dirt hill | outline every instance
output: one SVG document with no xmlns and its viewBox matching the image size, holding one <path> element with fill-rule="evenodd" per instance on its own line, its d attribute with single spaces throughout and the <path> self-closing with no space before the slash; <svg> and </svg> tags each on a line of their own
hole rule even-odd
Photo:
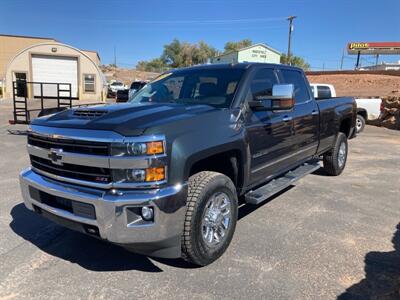
<svg viewBox="0 0 400 300">
<path fill-rule="evenodd" d="M 156 73 L 139 71 L 134 69 L 116 68 L 109 66 L 102 66 L 100 67 L 108 82 L 111 80 L 117 80 L 121 81 L 125 84 L 129 85 L 133 82 L 131 81 L 142 80 L 150 80 L 154 78 L 160 74 Z"/>
<path fill-rule="evenodd" d="M 360 73 L 356 74 L 332 74 L 306 75 L 311 83 L 325 83 L 334 85 L 336 89 L 338 96 L 370 97 L 380 97 L 391 96 L 400 92 L 400 71 L 399 76 L 378 74 L 364 74 Z"/>
</svg>

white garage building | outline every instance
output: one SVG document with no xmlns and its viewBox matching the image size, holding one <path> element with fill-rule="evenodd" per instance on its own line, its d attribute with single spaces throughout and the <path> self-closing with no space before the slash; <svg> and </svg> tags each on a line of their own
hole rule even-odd
<svg viewBox="0 0 400 300">
<path fill-rule="evenodd" d="M 247 47 L 243 48 L 237 51 L 232 51 L 218 56 L 211 59 L 211 63 L 231 63 L 252 62 L 267 63 L 271 63 L 280 64 L 281 53 L 280 52 L 265 44 L 260 43 Z"/>
<path fill-rule="evenodd" d="M 28 84 L 28 98 L 39 97 L 42 93 L 47 97 L 57 97 L 57 84 L 66 83 L 68 85 L 59 85 L 59 90 L 63 90 L 71 88 L 71 95 L 73 99 L 104 101 L 106 96 L 106 81 L 99 67 L 100 58 L 96 52 L 80 50 L 71 46 L 60 43 L 56 41 L 50 41 L 31 45 L 21 50 L 12 57 L 5 66 L 4 77 L 4 98 L 13 98 L 13 82 L 18 79 L 22 79 L 31 82 L 56 83 L 54 84 L 44 84 L 42 87 L 38 84 Z M 60 96 L 69 96 L 69 92 L 60 92 Z"/>
</svg>

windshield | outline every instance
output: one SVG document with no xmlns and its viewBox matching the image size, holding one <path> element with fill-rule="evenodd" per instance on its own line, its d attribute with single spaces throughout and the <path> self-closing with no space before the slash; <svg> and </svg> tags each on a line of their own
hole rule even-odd
<svg viewBox="0 0 400 300">
<path fill-rule="evenodd" d="M 113 86 L 121 86 L 124 84 L 120 82 L 114 82 L 110 85 Z"/>
<path fill-rule="evenodd" d="M 244 69 L 219 68 L 221 69 L 191 69 L 162 74 L 152 82 L 143 87 L 140 91 L 136 92 L 132 97 L 129 102 L 134 103 L 145 103 L 149 102 L 156 103 L 169 103 L 192 104 L 204 104 L 222 108 L 226 108 L 230 106 L 237 88 L 239 82 L 244 72 Z"/>
</svg>

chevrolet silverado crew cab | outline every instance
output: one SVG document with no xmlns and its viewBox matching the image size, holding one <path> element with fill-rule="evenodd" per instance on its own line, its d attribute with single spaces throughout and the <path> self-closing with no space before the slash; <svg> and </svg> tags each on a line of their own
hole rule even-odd
<svg viewBox="0 0 400 300">
<path fill-rule="evenodd" d="M 163 74 L 137 92 L 128 103 L 75 108 L 33 120 L 28 131 L 27 145 L 31 166 L 20 174 L 20 181 L 24 200 L 27 208 L 67 227 L 150 256 L 173 258 L 181 257 L 194 264 L 207 265 L 222 255 L 232 240 L 238 216 L 238 199 L 256 205 L 304 176 L 319 168 L 319 161 L 323 160 L 323 167 L 330 175 L 339 175 L 345 168 L 348 150 L 347 139 L 353 136 L 356 117 L 356 106 L 353 98 L 338 98 L 315 101 L 308 82 L 301 69 L 282 65 L 244 63 L 224 65 L 206 65 L 174 70 Z"/>
</svg>

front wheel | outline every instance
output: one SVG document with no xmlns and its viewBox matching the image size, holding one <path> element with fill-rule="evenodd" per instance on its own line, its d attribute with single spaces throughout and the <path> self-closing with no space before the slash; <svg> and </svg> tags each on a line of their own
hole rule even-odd
<svg viewBox="0 0 400 300">
<path fill-rule="evenodd" d="M 335 144 L 332 150 L 331 150 L 323 156 L 323 167 L 326 172 L 331 175 L 334 176 L 340 175 L 344 169 L 347 161 L 348 147 L 347 138 L 345 134 L 340 131 L 336 139 Z"/>
<path fill-rule="evenodd" d="M 208 265 L 220 257 L 227 249 L 232 239 L 235 229 L 238 212 L 238 201 L 235 187 L 232 181 L 226 176 L 219 173 L 207 171 L 203 171 L 194 175 L 189 178 L 189 187 L 187 203 L 187 210 L 185 218 L 183 234 L 181 240 L 182 254 L 182 258 L 191 263 L 202 266 Z"/>
</svg>

